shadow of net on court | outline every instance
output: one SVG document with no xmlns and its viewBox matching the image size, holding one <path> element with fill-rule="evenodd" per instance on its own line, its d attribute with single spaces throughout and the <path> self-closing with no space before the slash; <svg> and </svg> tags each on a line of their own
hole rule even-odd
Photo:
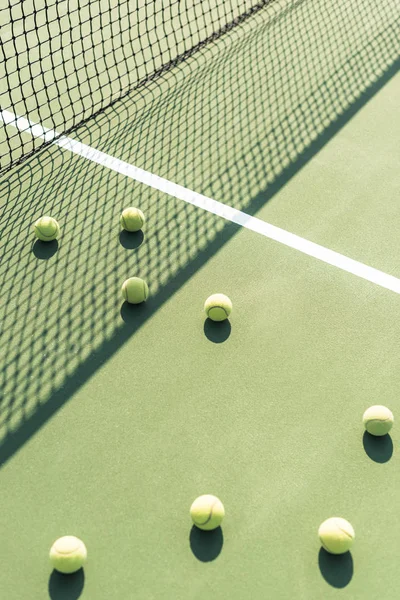
<svg viewBox="0 0 400 600">
<path fill-rule="evenodd" d="M 133 335 L 135 331 L 238 231 L 238 227 L 200 209 L 145 186 L 52 145 L 1 180 L 1 247 L 2 257 L 1 350 L 0 459 L 3 464 L 31 436 Z M 284 5 L 275 2 L 200 51 L 76 130 L 74 137 L 98 149 L 251 214 L 265 204 L 395 72 L 398 49 L 394 5 L 370 5 L 364 2 L 317 3 L 306 1 Z M 119 214 L 126 205 L 139 205 L 148 218 L 142 244 L 121 244 Z M 32 222 L 43 213 L 55 215 L 62 229 L 59 246 L 48 251 L 32 239 Z M 134 274 L 147 279 L 152 297 L 140 308 L 123 306 L 119 290 L 123 281 Z"/>
</svg>

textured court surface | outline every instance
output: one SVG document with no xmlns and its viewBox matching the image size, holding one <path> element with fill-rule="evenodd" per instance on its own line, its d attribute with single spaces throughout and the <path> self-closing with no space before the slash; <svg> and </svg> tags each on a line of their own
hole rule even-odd
<svg viewBox="0 0 400 600">
<path fill-rule="evenodd" d="M 2 371 L 0 417 L 1 559 L 0 588 L 7 600 L 26 598 L 61 600 L 244 599 L 315 600 L 342 597 L 349 600 L 397 599 L 399 585 L 397 552 L 400 527 L 397 515 L 400 486 L 397 426 L 381 445 L 363 436 L 361 415 L 370 404 L 384 403 L 400 416 L 398 353 L 400 311 L 398 295 L 72 155 L 53 146 L 1 180 Z M 75 138 L 380 270 L 400 278 L 397 255 L 399 234 L 398 179 L 400 121 L 397 110 L 400 82 L 393 69 L 391 37 L 384 27 L 369 38 L 376 55 L 369 63 L 360 40 L 352 72 L 347 45 L 335 70 L 321 58 L 320 78 L 312 90 L 296 70 L 299 112 L 281 104 L 272 90 L 282 81 L 279 68 L 262 78 L 279 20 L 264 38 L 252 32 L 241 47 L 236 31 L 224 39 L 226 53 L 208 48 L 139 96 L 122 102 L 74 134 Z M 84 539 L 90 558 L 84 573 L 65 581 L 51 575 L 46 556 L 55 538 L 70 533 Z M 352 555 L 335 561 L 321 553 L 316 532 L 323 519 L 337 514 L 351 521 L 357 533 Z M 192 531 L 188 510 L 193 499 L 204 492 L 219 495 L 227 510 L 222 529 L 209 538 Z M 205 321 L 202 309 L 205 298 L 216 290 L 229 294 L 235 306 L 229 324 L 218 328 Z M 30 226 L 43 211 L 55 215 L 63 230 L 58 244 L 47 247 L 34 243 Z M 127 276 L 144 276 L 153 295 L 143 307 L 129 308 L 121 303 L 120 286 Z M 124 205 L 138 203 L 148 218 L 144 235 L 126 236 L 119 233 L 119 214 Z M 286 27 L 300 19 L 299 11 L 287 14 Z M 264 91 L 256 114 L 257 80 Z M 342 99 L 335 107 L 329 81 Z M 277 110 L 273 128 L 267 111 Z M 258 62 L 251 60 L 265 42 Z"/>
</svg>

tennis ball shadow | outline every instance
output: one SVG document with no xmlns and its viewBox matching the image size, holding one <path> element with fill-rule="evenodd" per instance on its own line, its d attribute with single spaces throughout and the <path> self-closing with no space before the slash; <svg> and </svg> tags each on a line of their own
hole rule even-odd
<svg viewBox="0 0 400 600">
<path fill-rule="evenodd" d="M 383 463 L 387 462 L 391 459 L 393 452 L 393 443 L 390 435 L 388 434 L 381 436 L 374 436 L 365 431 L 363 437 L 363 443 L 364 449 L 369 458 L 378 463 Z"/>
<path fill-rule="evenodd" d="M 207 338 L 211 341 L 215 343 L 222 343 L 226 341 L 229 337 L 231 333 L 231 325 L 228 319 L 218 322 L 212 320 L 207 318 L 204 323 L 204 332 Z"/>
<path fill-rule="evenodd" d="M 143 302 L 139 304 L 131 304 L 126 301 L 121 305 L 120 314 L 122 319 L 126 324 L 136 328 L 136 327 L 140 325 L 148 318 L 149 314 L 149 301 Z"/>
<path fill-rule="evenodd" d="M 84 586 L 85 579 L 84 570 L 80 569 L 79 571 L 69 575 L 65 575 L 55 570 L 51 573 L 48 586 L 49 596 L 52 600 L 76 600 L 81 596 Z"/>
<path fill-rule="evenodd" d="M 329 554 L 324 548 L 321 547 L 318 558 L 319 567 L 322 575 L 327 583 L 336 588 L 344 588 L 349 584 L 353 576 L 354 567 L 353 566 L 353 560 L 350 552 L 338 555 Z"/>
<path fill-rule="evenodd" d="M 209 531 L 203 531 L 193 525 L 189 537 L 191 550 L 197 559 L 203 562 L 210 562 L 216 559 L 219 555 L 223 546 L 223 535 L 221 527 L 217 527 L 216 529 Z"/>
<path fill-rule="evenodd" d="M 57 240 L 50 241 L 48 242 L 44 242 L 40 240 L 36 240 L 33 245 L 32 250 L 36 258 L 43 260 L 47 260 L 54 256 L 58 250 L 59 244 Z"/>
<path fill-rule="evenodd" d="M 130 249 L 130 250 L 138 248 L 142 244 L 144 239 L 144 235 L 142 230 L 135 232 L 129 232 L 123 229 L 120 233 L 119 237 L 121 245 L 126 249 Z"/>
</svg>

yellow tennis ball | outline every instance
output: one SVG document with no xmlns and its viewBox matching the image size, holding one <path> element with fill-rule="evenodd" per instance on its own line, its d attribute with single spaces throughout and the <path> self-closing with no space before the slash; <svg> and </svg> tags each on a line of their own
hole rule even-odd
<svg viewBox="0 0 400 600">
<path fill-rule="evenodd" d="M 135 232 L 139 231 L 143 227 L 145 220 L 143 212 L 139 208 L 129 207 L 124 209 L 121 215 L 120 219 L 120 223 L 123 229 L 129 232 Z"/>
<path fill-rule="evenodd" d="M 224 507 L 221 501 L 216 497 L 212 495 L 201 495 L 192 504 L 190 510 L 190 514 L 194 524 L 199 528 L 203 530 L 212 530 L 218 527 L 221 523 L 224 517 L 225 513 Z"/>
<path fill-rule="evenodd" d="M 228 318 L 231 313 L 232 309 L 232 302 L 226 295 L 219 293 L 211 295 L 205 302 L 204 309 L 206 314 L 211 320 L 216 321 L 222 321 Z"/>
<path fill-rule="evenodd" d="M 60 232 L 60 228 L 58 222 L 54 218 L 47 216 L 43 216 L 36 221 L 34 225 L 34 231 L 38 239 L 42 241 L 50 241 L 55 240 L 58 236 Z"/>
<path fill-rule="evenodd" d="M 87 558 L 87 550 L 85 545 L 82 540 L 74 536 L 64 536 L 55 541 L 50 550 L 49 556 L 52 567 L 58 571 L 65 574 L 70 574 L 75 572 L 82 568 Z"/>
<path fill-rule="evenodd" d="M 371 434 L 375 436 L 382 436 L 388 433 L 391 429 L 394 423 L 394 417 L 391 411 L 387 407 L 379 405 L 369 407 L 364 413 L 363 418 L 363 423 L 366 430 Z"/>
<path fill-rule="evenodd" d="M 147 300 L 149 293 L 148 285 L 144 280 L 137 277 L 127 279 L 122 286 L 122 292 L 123 298 L 127 301 L 132 304 L 138 304 Z"/>
<path fill-rule="evenodd" d="M 326 551 L 332 554 L 341 554 L 347 552 L 352 547 L 355 536 L 354 530 L 351 524 L 345 519 L 338 517 L 334 517 L 328 519 L 321 524 L 318 531 L 318 534 L 321 544 Z"/>
</svg>

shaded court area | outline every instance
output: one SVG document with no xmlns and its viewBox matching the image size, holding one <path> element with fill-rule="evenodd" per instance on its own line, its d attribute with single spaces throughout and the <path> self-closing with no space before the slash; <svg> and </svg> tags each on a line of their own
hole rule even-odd
<svg viewBox="0 0 400 600">
<path fill-rule="evenodd" d="M 345 598 L 376 598 L 386 580 L 386 599 L 396 598 L 398 454 L 396 432 L 379 447 L 362 435 L 361 416 L 368 404 L 383 403 L 398 411 L 397 325 L 398 295 L 52 145 L 1 180 L 2 222 L 2 398 L 0 407 L 3 561 L 7 565 L 0 582 L 9 600 L 20 599 L 28 588 L 36 598 L 260 598 L 334 598 L 340 588 Z M 398 119 L 394 107 L 399 88 L 394 4 L 298 3 L 272 3 L 245 22 L 70 134 L 72 138 L 398 277 L 397 250 Z M 90 557 L 85 571 L 68 582 L 50 573 L 45 556 L 54 538 L 69 532 L 84 538 Z M 320 552 L 316 532 L 321 521 L 338 512 L 354 524 L 357 538 L 353 553 L 337 560 Z M 187 513 L 192 500 L 201 493 L 214 493 L 224 501 L 227 516 L 221 529 L 207 537 L 193 530 Z M 230 322 L 219 327 L 203 319 L 204 298 L 217 290 L 230 295 L 234 308 Z M 63 231 L 58 243 L 47 245 L 32 240 L 31 225 L 44 212 L 56 217 Z M 137 275 L 147 280 L 151 296 L 144 306 L 124 305 L 119 290 L 125 278 Z M 147 217 L 142 235 L 120 233 L 119 214 L 128 205 L 139 205 Z"/>
</svg>

